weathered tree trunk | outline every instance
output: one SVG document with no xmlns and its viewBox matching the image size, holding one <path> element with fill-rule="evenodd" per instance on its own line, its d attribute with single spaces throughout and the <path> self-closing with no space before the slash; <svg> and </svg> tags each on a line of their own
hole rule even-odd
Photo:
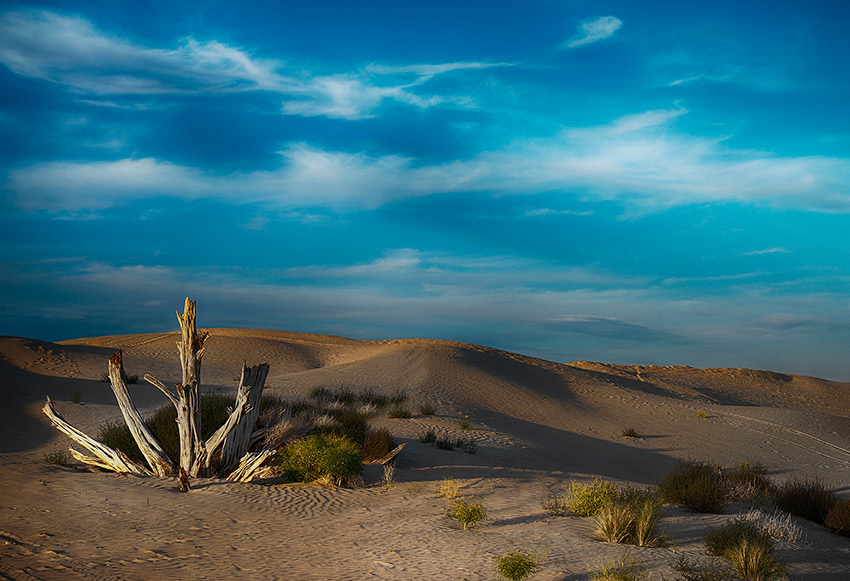
<svg viewBox="0 0 850 581">
<path fill-rule="evenodd" d="M 92 458 L 84 455 L 72 448 L 70 450 L 73 456 L 84 463 L 122 473 L 144 474 L 149 475 L 149 471 L 134 462 L 119 450 L 115 450 L 88 436 L 67 422 L 55 409 L 49 396 L 46 403 L 43 407 L 43 411 L 51 420 L 54 426 L 73 440 L 89 450 L 96 458 Z"/>
<path fill-rule="evenodd" d="M 251 367 L 244 365 L 234 407 L 226 422 L 205 442 L 201 439 L 200 398 L 200 371 L 205 342 L 210 332 L 197 333 L 195 303 L 186 297 L 184 313 L 176 313 L 181 327 L 181 341 L 177 343 L 182 370 L 182 382 L 176 385 L 176 393 L 148 374 L 143 377 L 158 389 L 175 405 L 180 446 L 180 455 L 176 467 L 146 426 L 127 389 L 121 350 L 110 357 L 108 373 L 112 387 L 125 421 L 154 474 L 164 477 L 175 472 L 180 476 L 180 490 L 189 490 L 189 478 L 209 475 L 211 461 L 215 453 L 222 448 L 222 459 L 219 474 L 238 481 L 249 481 L 267 459 L 275 454 L 275 450 L 248 453 L 259 412 L 259 405 L 269 369 L 266 363 Z M 119 450 L 114 450 L 88 436 L 67 423 L 57 412 L 48 398 L 43 410 L 57 428 L 90 451 L 96 458 L 89 457 L 71 449 L 72 454 L 78 459 L 89 464 L 118 472 L 150 475 L 152 472 L 132 461 Z"/>
<path fill-rule="evenodd" d="M 221 458 L 220 471 L 225 474 L 236 468 L 240 460 L 248 452 L 254 428 L 257 422 L 264 385 L 269 371 L 269 365 L 265 364 L 249 367 L 243 363 L 242 372 L 236 400 L 238 409 L 239 402 L 243 400 L 247 403 L 247 410 L 241 412 L 234 427 L 225 437 Z"/>
<path fill-rule="evenodd" d="M 176 386 L 178 394 L 177 418 L 180 446 L 179 466 L 183 468 L 190 477 L 196 477 L 205 467 L 196 459 L 205 457 L 204 444 L 201 438 L 201 423 L 199 405 L 199 399 L 201 360 L 204 351 L 203 346 L 209 335 L 208 331 L 198 336 L 196 325 L 196 303 L 187 297 L 183 314 L 176 312 L 181 328 L 181 341 L 177 343 L 182 370 L 182 383 Z"/>
<path fill-rule="evenodd" d="M 119 350 L 110 357 L 108 371 L 111 386 L 126 423 L 133 437 L 152 470 L 158 476 L 169 476 L 173 470 L 173 463 L 150 432 L 132 400 L 126 385 L 125 374 L 123 369 L 122 352 Z"/>
</svg>

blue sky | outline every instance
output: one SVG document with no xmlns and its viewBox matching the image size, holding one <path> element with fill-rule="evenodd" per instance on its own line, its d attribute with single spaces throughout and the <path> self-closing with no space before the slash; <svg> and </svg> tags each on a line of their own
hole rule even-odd
<svg viewBox="0 0 850 581">
<path fill-rule="evenodd" d="M 0 333 L 56 340 L 85 336 L 174 330 L 183 296 L 198 300 L 201 326 L 270 328 L 372 339 L 427 337 L 475 342 L 564 362 L 585 359 L 620 363 L 752 367 L 850 380 L 850 63 L 850 4 L 839 2 L 634 2 L 550 0 L 430 2 L 57 2 L 4 4 L 0 12 Z"/>
</svg>

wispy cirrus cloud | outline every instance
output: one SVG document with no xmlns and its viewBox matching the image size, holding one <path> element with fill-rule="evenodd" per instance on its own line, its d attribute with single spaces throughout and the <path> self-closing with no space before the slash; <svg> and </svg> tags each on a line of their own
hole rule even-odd
<svg viewBox="0 0 850 581">
<path fill-rule="evenodd" d="M 216 94 L 255 91 L 283 96 L 282 112 L 289 115 L 322 116 L 355 120 L 371 116 L 377 107 L 388 100 L 423 109 L 438 105 L 467 106 L 472 100 L 466 96 L 421 94 L 415 89 L 436 76 L 454 72 L 500 67 L 506 64 L 474 63 L 422 64 L 398 66 L 370 65 L 359 71 L 325 74 L 306 72 L 280 59 L 258 57 L 250 51 L 214 40 L 200 41 L 191 37 L 185 38 L 174 48 L 147 47 L 106 33 L 84 18 L 45 11 L 5 12 L 0 17 L 0 62 L 19 75 L 57 83 L 88 97 L 141 96 L 172 94 Z M 106 99 L 104 106 L 116 106 Z"/>
<path fill-rule="evenodd" d="M 326 206 L 333 208 L 375 208 L 395 200 L 446 193 L 476 192 L 507 195 L 559 192 L 592 200 L 618 200 L 636 214 L 670 207 L 716 201 L 758 202 L 825 212 L 850 213 L 850 159 L 821 156 L 783 157 L 764 152 L 740 151 L 724 148 L 723 140 L 679 134 L 670 125 L 686 111 L 679 109 L 626 116 L 602 126 L 566 130 L 551 138 L 532 139 L 449 163 L 426 164 L 413 157 L 329 151 L 302 143 L 289 144 L 282 152 L 280 169 L 222 175 L 153 159 L 128 159 L 105 162 L 48 162 L 12 170 L 6 185 L 20 208 L 64 210 L 104 208 L 147 196 L 212 197 L 237 202 L 265 201 L 282 208 Z"/>
<path fill-rule="evenodd" d="M 602 16 L 594 19 L 585 21 L 580 24 L 580 30 L 573 38 L 561 45 L 561 48 L 571 49 L 600 41 L 613 36 L 621 27 L 623 23 L 619 18 L 612 16 Z"/>
</svg>

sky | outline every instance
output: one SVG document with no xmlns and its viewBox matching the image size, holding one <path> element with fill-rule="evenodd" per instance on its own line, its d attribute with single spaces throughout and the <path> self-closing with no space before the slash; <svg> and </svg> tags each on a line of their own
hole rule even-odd
<svg viewBox="0 0 850 581">
<path fill-rule="evenodd" d="M 574 0 L 134 2 L 76 1 L 0 5 L 0 333 L 54 341 L 79 337 L 173 331 L 185 296 L 198 301 L 199 326 L 278 329 L 367 339 L 434 338 L 477 343 L 552 360 L 766 369 L 850 381 L 850 34 L 850 2 L 715 2 Z"/>
</svg>

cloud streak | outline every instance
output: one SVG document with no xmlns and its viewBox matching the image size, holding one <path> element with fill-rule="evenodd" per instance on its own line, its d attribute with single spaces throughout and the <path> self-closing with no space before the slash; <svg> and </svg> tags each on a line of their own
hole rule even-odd
<svg viewBox="0 0 850 581">
<path fill-rule="evenodd" d="M 499 150 L 486 151 L 468 159 L 430 165 L 412 157 L 327 151 L 304 143 L 289 144 L 281 153 L 282 165 L 278 169 L 223 175 L 152 159 L 129 159 L 105 162 L 46 162 L 11 171 L 6 186 L 20 209 L 74 210 L 103 208 L 150 196 L 172 196 L 190 199 L 208 197 L 239 203 L 263 201 L 279 208 L 319 207 L 373 209 L 396 200 L 447 193 L 483 193 L 495 196 L 560 192 L 590 200 L 614 200 L 623 203 L 630 212 L 650 212 L 670 207 L 719 201 L 754 202 L 832 213 L 850 213 L 850 159 L 820 156 L 782 157 L 765 153 L 725 149 L 719 140 L 678 134 L 670 127 L 685 111 L 678 109 L 629 115 L 602 126 L 564 131 L 554 137 L 527 140 Z"/>
<path fill-rule="evenodd" d="M 468 63 L 422 64 L 392 67 L 373 64 L 361 71 L 326 75 L 307 73 L 280 60 L 257 57 L 249 51 L 216 41 L 200 41 L 191 37 L 184 38 L 176 48 L 151 48 L 103 33 L 86 19 L 43 11 L 7 12 L 0 16 L 0 61 L 18 75 L 53 82 L 87 96 L 127 96 L 223 94 L 245 92 L 267 92 L 284 97 L 281 112 L 289 115 L 318 116 L 355 120 L 372 116 L 376 108 L 388 100 L 423 109 L 439 105 L 468 106 L 469 97 L 418 94 L 415 89 L 438 75 L 506 66 L 499 63 Z"/>
<path fill-rule="evenodd" d="M 606 39 L 612 36 L 620 29 L 623 24 L 621 20 L 613 16 L 602 16 L 594 19 L 582 22 L 580 26 L 580 30 L 573 38 L 562 45 L 562 48 L 572 49 Z"/>
</svg>

